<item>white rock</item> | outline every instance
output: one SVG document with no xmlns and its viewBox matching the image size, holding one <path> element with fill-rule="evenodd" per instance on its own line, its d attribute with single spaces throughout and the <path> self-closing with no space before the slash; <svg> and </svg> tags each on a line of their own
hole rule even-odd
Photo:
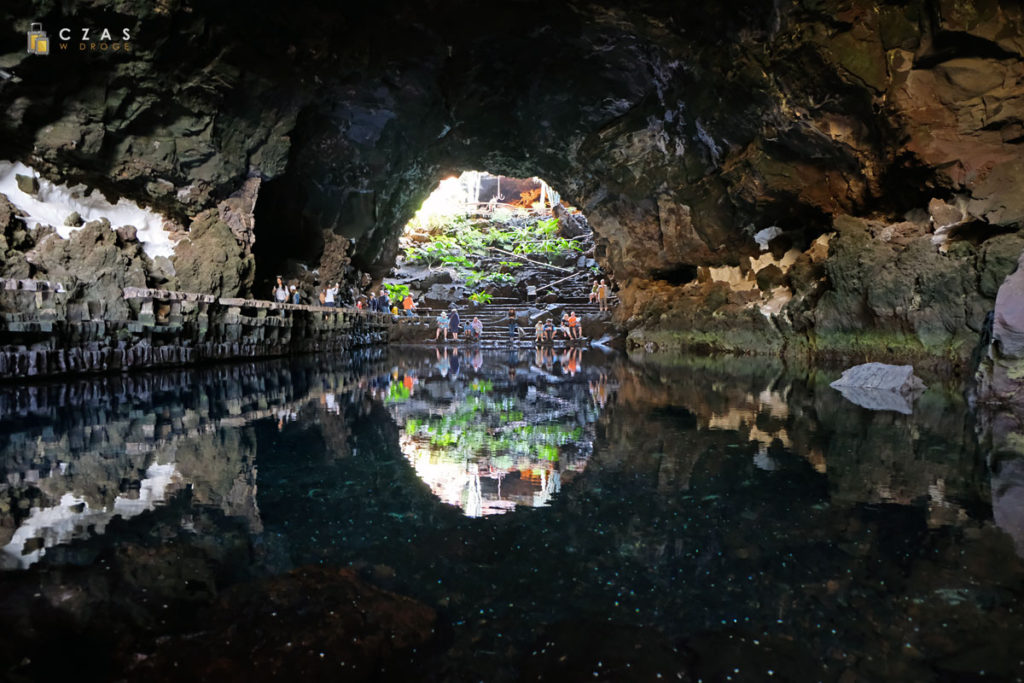
<svg viewBox="0 0 1024 683">
<path fill-rule="evenodd" d="M 926 388 L 923 382 L 914 375 L 913 367 L 909 365 L 900 366 L 878 363 L 867 363 L 847 369 L 839 379 L 829 385 L 839 391 L 848 400 L 862 407 L 873 410 L 894 411 L 911 415 L 913 401 Z"/>
</svg>

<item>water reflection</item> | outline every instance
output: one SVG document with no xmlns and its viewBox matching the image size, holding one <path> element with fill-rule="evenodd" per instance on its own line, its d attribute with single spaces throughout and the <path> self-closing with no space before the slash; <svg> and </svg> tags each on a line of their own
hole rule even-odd
<svg viewBox="0 0 1024 683">
<path fill-rule="evenodd" d="M 607 379 L 602 372 L 582 370 L 582 349 L 567 350 L 560 354 L 541 348 L 534 353 L 488 354 L 486 361 L 481 350 L 471 351 L 468 369 L 457 348 L 435 350 L 433 362 L 404 360 L 393 369 L 391 387 L 386 400 L 390 413 L 402 429 L 400 437 L 401 450 L 430 489 L 442 502 L 459 507 L 470 518 L 509 512 L 519 506 L 542 507 L 585 468 L 593 447 L 594 425 L 607 396 Z"/>
<path fill-rule="evenodd" d="M 73 383 L 0 387 L 0 531 L 7 571 L 0 574 L 0 669 L 13 680 L 53 680 L 71 675 L 101 680 L 268 680 L 281 670 L 300 680 L 452 681 L 725 679 L 850 680 L 961 680 L 981 677 L 1013 680 L 1024 667 L 1024 563 L 1018 555 L 1023 522 L 1017 428 L 984 426 L 981 446 L 962 389 L 932 378 L 910 414 L 866 411 L 827 386 L 839 371 L 787 368 L 769 359 L 692 359 L 661 367 L 593 353 L 482 353 L 444 348 L 422 352 L 409 349 L 351 364 L 339 359 L 317 358 Z M 51 657 L 56 641 L 75 643 L 77 656 Z"/>
</svg>

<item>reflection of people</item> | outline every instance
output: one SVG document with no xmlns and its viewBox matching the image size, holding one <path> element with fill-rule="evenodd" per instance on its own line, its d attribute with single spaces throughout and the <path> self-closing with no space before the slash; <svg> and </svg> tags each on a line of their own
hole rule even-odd
<svg viewBox="0 0 1024 683">
<path fill-rule="evenodd" d="M 450 375 L 449 379 L 454 380 L 458 378 L 460 367 L 460 359 L 458 351 L 458 348 L 453 348 L 450 360 Z"/>
<path fill-rule="evenodd" d="M 450 363 L 447 348 L 444 348 L 443 357 L 440 349 L 435 349 L 435 352 L 437 359 L 436 367 L 441 377 L 447 377 L 450 367 Z"/>
<path fill-rule="evenodd" d="M 588 383 L 590 392 L 592 398 L 599 408 L 604 408 L 607 401 L 607 376 L 602 371 L 597 382 L 592 381 Z"/>
<path fill-rule="evenodd" d="M 482 367 L 483 359 L 481 351 L 477 349 L 474 354 L 471 361 L 472 366 L 474 371 L 478 373 L 481 367 Z"/>
</svg>

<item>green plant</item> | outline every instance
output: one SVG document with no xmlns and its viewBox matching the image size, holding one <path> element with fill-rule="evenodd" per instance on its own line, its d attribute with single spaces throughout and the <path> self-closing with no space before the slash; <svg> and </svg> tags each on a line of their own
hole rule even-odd
<svg viewBox="0 0 1024 683">
<path fill-rule="evenodd" d="M 483 292 L 478 292 L 470 295 L 469 298 L 472 301 L 482 304 L 490 304 L 493 298 L 491 294 Z"/>
<path fill-rule="evenodd" d="M 384 283 L 384 286 L 387 291 L 390 300 L 400 300 L 410 293 L 410 286 L 403 284 L 398 284 Z"/>
</svg>

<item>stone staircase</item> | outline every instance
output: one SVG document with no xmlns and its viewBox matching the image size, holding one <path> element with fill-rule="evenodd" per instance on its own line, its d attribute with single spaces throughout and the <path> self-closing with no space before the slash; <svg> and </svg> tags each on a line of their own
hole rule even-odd
<svg viewBox="0 0 1024 683">
<path fill-rule="evenodd" d="M 480 343 L 483 348 L 503 348 L 509 346 L 510 342 L 508 331 L 508 310 L 513 307 L 517 313 L 517 321 L 520 328 L 516 342 L 517 346 L 534 346 L 534 325 L 538 319 L 552 318 L 556 326 L 560 320 L 562 311 L 574 311 L 581 320 L 602 318 L 598 305 L 587 302 L 588 295 L 561 297 L 557 302 L 529 304 L 518 298 L 506 297 L 495 297 L 489 304 L 461 307 L 459 311 L 462 322 L 467 325 L 477 316 L 484 325 Z M 420 311 L 420 316 L 428 316 L 431 321 L 435 320 L 439 310 L 424 309 Z M 569 341 L 556 337 L 555 346 L 565 346 Z M 580 341 L 586 345 L 590 341 L 585 337 Z M 607 320 L 610 314 L 605 313 L 603 319 Z M 614 305 L 614 299 L 611 299 L 608 306 Z M 464 341 L 464 336 L 460 336 L 460 343 Z"/>
</svg>

